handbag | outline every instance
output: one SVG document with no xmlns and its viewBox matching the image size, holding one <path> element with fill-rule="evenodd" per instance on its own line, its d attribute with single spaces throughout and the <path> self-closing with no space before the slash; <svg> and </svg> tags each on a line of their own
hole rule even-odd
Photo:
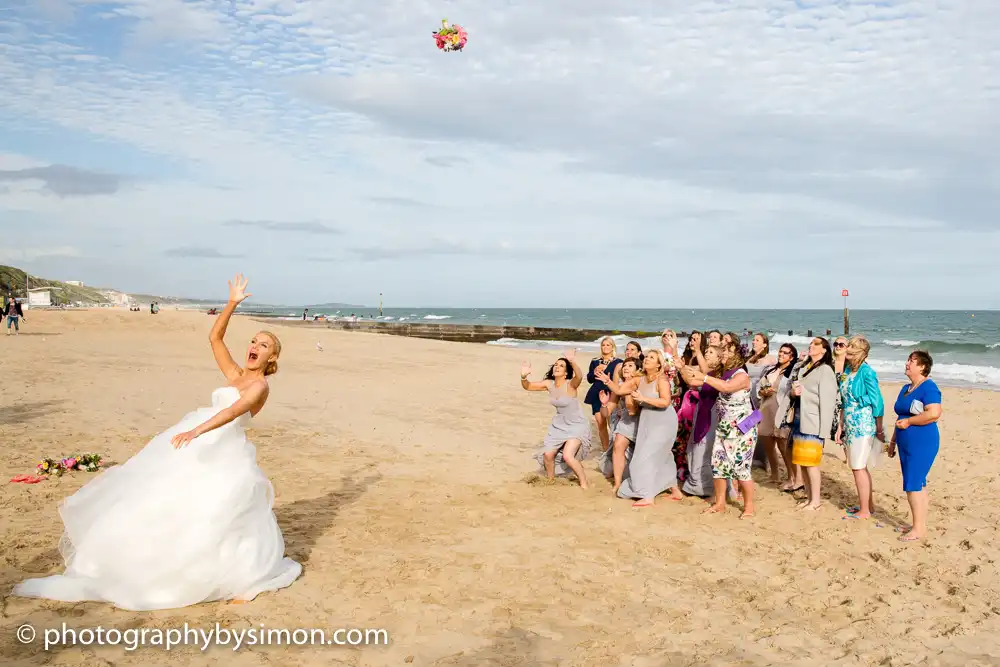
<svg viewBox="0 0 1000 667">
<path fill-rule="evenodd" d="M 760 410 L 755 410 L 744 419 L 737 423 L 737 428 L 744 434 L 748 433 L 753 428 L 762 420 L 762 414 Z"/>
</svg>

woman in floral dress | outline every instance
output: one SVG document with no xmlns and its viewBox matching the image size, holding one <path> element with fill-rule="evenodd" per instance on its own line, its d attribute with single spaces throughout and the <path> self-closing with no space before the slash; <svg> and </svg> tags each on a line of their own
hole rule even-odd
<svg viewBox="0 0 1000 667">
<path fill-rule="evenodd" d="M 737 425 L 752 414 L 753 410 L 750 397 L 751 381 L 738 347 L 730 346 L 721 350 L 723 367 L 722 378 L 717 378 L 706 374 L 701 381 L 720 392 L 714 406 L 718 418 L 712 457 L 714 501 L 704 513 L 718 513 L 726 511 L 726 490 L 728 481 L 738 484 L 744 504 L 742 518 L 752 517 L 754 513 L 754 498 L 751 468 L 757 437 L 756 424 L 744 434 Z"/>
</svg>

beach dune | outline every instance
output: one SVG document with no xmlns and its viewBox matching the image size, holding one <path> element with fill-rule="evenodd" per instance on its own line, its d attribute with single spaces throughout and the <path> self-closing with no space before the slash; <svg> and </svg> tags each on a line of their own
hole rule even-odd
<svg viewBox="0 0 1000 667">
<path fill-rule="evenodd" d="M 897 460 L 886 460 L 874 473 L 878 522 L 844 520 L 842 508 L 854 502 L 854 486 L 842 456 L 831 449 L 823 463 L 825 508 L 817 513 L 796 513 L 793 498 L 759 482 L 757 517 L 740 522 L 736 506 L 723 516 L 703 516 L 697 498 L 641 510 L 613 497 L 592 456 L 585 464 L 594 488 L 584 491 L 566 479 L 549 484 L 537 476 L 533 459 L 553 412 L 545 394 L 522 391 L 517 371 L 527 358 L 539 377 L 555 355 L 489 346 L 375 335 L 235 317 L 226 339 L 238 361 L 255 330 L 273 329 L 284 346 L 269 402 L 250 430 L 260 465 L 276 487 L 275 509 L 290 556 L 303 564 L 303 576 L 291 586 L 244 605 L 209 604 L 153 613 L 125 612 L 101 603 L 68 604 L 8 596 L 13 585 L 24 578 L 59 572 L 59 502 L 93 477 L 81 471 L 33 485 L 5 482 L 15 475 L 32 473 L 39 459 L 93 451 L 120 463 L 190 410 L 210 403 L 212 390 L 225 382 L 212 361 L 207 336 L 213 317 L 165 308 L 155 316 L 118 310 L 32 311 L 20 337 L 0 337 L 0 544 L 4 555 L 0 569 L 0 663 L 7 665 L 355 665 L 557 665 L 647 667 L 670 665 L 983 665 L 1000 663 L 1000 588 L 996 499 L 1000 486 L 1000 458 L 996 454 L 1000 393 L 945 388 L 941 454 L 931 473 L 930 537 L 925 543 L 901 545 L 893 528 L 908 519 Z M 42 632 L 66 624 L 69 628 L 223 629 L 385 629 L 389 645 L 202 647 L 55 646 L 43 651 Z M 36 642 L 21 644 L 14 633 L 28 623 L 39 633 Z M 883 394 L 890 409 L 899 387 L 885 385 Z"/>
</svg>

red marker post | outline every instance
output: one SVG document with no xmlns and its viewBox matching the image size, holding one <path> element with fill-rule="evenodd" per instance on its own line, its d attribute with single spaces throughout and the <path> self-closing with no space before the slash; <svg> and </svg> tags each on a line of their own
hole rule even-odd
<svg viewBox="0 0 1000 667">
<path fill-rule="evenodd" d="M 849 295 L 848 289 L 842 289 L 842 296 L 844 299 L 844 334 L 845 336 L 849 335 L 849 313 L 847 305 L 847 298 Z"/>
</svg>

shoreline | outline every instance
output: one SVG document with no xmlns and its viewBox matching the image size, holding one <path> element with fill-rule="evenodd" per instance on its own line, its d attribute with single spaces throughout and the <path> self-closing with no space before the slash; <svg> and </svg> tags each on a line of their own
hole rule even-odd
<svg viewBox="0 0 1000 667">
<path fill-rule="evenodd" d="M 322 320 L 318 321 L 259 317 L 248 313 L 248 316 L 262 322 L 280 321 L 289 325 L 311 325 L 346 331 L 360 331 L 408 337 L 471 342 L 489 342 L 501 339 L 512 339 L 533 341 L 590 342 L 607 335 L 640 339 L 660 336 L 662 329 L 651 330 L 597 329 L 508 325 L 490 325 L 416 321 L 412 322 L 390 322 L 368 319 L 360 319 L 356 322 L 340 320 Z M 787 335 L 824 336 L 836 335 L 827 330 L 823 332 L 796 332 L 789 330 Z M 675 331 L 680 339 L 688 337 L 688 331 Z"/>
<path fill-rule="evenodd" d="M 607 335 L 641 341 L 659 337 L 661 330 L 653 331 L 603 330 L 591 329 L 524 326 L 500 326 L 417 321 L 404 323 L 360 319 L 356 322 L 299 320 L 261 317 L 248 314 L 244 316 L 262 324 L 337 331 L 451 342 L 473 343 L 524 351 L 557 351 L 572 343 L 590 345 L 596 350 L 596 341 Z M 949 364 L 937 362 L 932 377 L 940 387 L 1000 392 L 1000 385 L 983 382 L 975 382 L 943 376 L 938 369 L 947 368 Z M 896 362 L 888 362 L 871 357 L 870 362 L 878 374 L 880 383 L 901 386 L 908 382 L 903 371 L 904 362 L 898 362 L 899 371 L 895 370 Z M 792 333 L 791 336 L 828 336 L 823 332 Z M 686 332 L 677 332 L 680 339 L 686 338 Z M 577 348 L 583 351 L 591 351 L 587 348 Z"/>
</svg>

